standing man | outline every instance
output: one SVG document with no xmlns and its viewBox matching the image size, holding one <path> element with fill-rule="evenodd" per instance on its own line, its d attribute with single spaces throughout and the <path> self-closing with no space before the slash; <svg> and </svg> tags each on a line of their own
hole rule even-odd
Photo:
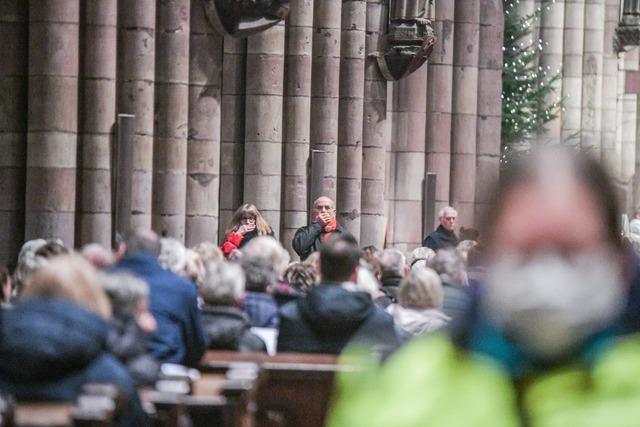
<svg viewBox="0 0 640 427">
<path fill-rule="evenodd" d="M 312 253 L 320 250 L 323 244 L 331 237 L 350 233 L 337 223 L 336 218 L 335 204 L 333 200 L 325 196 L 321 196 L 314 202 L 312 223 L 306 226 L 300 227 L 295 234 L 292 243 L 293 248 L 303 261 Z"/>
<path fill-rule="evenodd" d="M 456 248 L 459 242 L 454 232 L 456 226 L 458 213 L 454 208 L 447 206 L 439 211 L 438 218 L 440 224 L 437 229 L 428 235 L 423 241 L 422 246 L 430 248 L 436 251 L 440 249 L 451 247 Z"/>
</svg>

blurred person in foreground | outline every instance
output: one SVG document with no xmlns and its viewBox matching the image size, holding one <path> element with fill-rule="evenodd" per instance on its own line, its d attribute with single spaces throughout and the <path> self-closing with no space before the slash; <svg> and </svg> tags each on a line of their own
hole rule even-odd
<svg viewBox="0 0 640 427">
<path fill-rule="evenodd" d="M 329 426 L 528 426 L 636 426 L 640 417 L 640 339 L 616 333 L 628 290 L 624 256 L 618 223 L 619 214 L 614 191 L 601 167 L 590 157 L 583 153 L 546 149 L 532 154 L 513 165 L 503 175 L 489 212 L 486 233 L 487 277 L 475 297 L 467 321 L 455 324 L 450 336 L 438 333 L 415 339 L 391 357 L 377 372 L 344 374 L 339 379 L 339 397 L 329 422 Z M 451 402 L 461 402 L 459 408 Z"/>
</svg>

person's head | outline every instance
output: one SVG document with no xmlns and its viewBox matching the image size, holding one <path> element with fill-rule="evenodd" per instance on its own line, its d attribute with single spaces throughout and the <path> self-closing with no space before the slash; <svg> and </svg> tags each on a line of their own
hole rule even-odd
<svg viewBox="0 0 640 427">
<path fill-rule="evenodd" d="M 194 246 L 192 249 L 198 253 L 202 259 L 203 263 L 214 261 L 220 261 L 224 260 L 224 256 L 222 252 L 219 247 L 215 244 L 208 241 L 204 241 Z"/>
<path fill-rule="evenodd" d="M 276 283 L 276 272 L 273 263 L 266 258 L 255 256 L 243 256 L 239 262 L 245 274 L 246 280 L 246 291 L 264 293 L 269 293 Z"/>
<path fill-rule="evenodd" d="M 184 273 L 186 262 L 186 248 L 181 242 L 174 238 L 160 238 L 160 253 L 158 256 L 158 261 L 162 267 L 175 273 L 180 275 L 184 275 Z"/>
<path fill-rule="evenodd" d="M 317 280 L 318 282 L 321 278 L 320 259 L 320 253 L 321 252 L 317 251 L 316 252 L 312 252 L 303 262 L 305 264 L 311 265 L 314 269 Z"/>
<path fill-rule="evenodd" d="M 69 252 L 60 239 L 35 239 L 25 243 L 20 252 L 17 265 L 13 276 L 14 282 L 14 286 L 17 292 L 21 292 L 22 287 L 28 276 L 57 256 L 68 253 Z"/>
<path fill-rule="evenodd" d="M 271 236 L 259 236 L 249 241 L 242 249 L 243 254 L 250 257 L 261 257 L 270 261 L 273 265 L 278 277 L 280 277 L 289 264 L 290 256 L 288 252 L 283 247 L 280 242 Z"/>
<path fill-rule="evenodd" d="M 433 249 L 426 247 L 419 247 L 415 249 L 414 249 L 411 254 L 411 260 L 412 264 L 416 259 L 422 259 L 427 260 L 435 256 L 435 252 Z"/>
<path fill-rule="evenodd" d="M 210 262 L 205 264 L 205 272 L 200 292 L 205 304 L 214 305 L 234 306 L 237 303 L 242 300 L 245 289 L 245 274 L 242 268 L 237 264 L 220 261 Z"/>
<path fill-rule="evenodd" d="M 482 308 L 487 315 L 509 337 L 539 359 L 556 359 L 564 357 L 610 324 L 620 313 L 624 299 L 623 256 L 618 221 L 619 212 L 615 193 L 604 171 L 592 157 L 583 152 L 547 148 L 535 152 L 511 165 L 503 174 L 487 216 L 487 245 L 488 275 Z"/>
<path fill-rule="evenodd" d="M 314 201 L 313 208 L 313 217 L 315 218 L 322 214 L 327 213 L 330 219 L 335 219 L 336 214 L 335 205 L 334 201 L 330 198 L 326 196 L 322 196 Z"/>
<path fill-rule="evenodd" d="M 160 254 L 160 240 L 157 234 L 152 230 L 144 228 L 136 228 L 129 231 L 124 235 L 122 243 L 125 248 L 125 254 L 130 255 L 141 254 L 152 255 L 156 257 Z"/>
<path fill-rule="evenodd" d="M 106 294 L 99 284 L 99 275 L 93 266 L 80 255 L 72 253 L 58 256 L 54 258 L 28 276 L 20 297 L 22 299 L 34 298 L 61 299 L 69 301 L 78 305 L 102 318 L 107 319 L 111 317 L 111 306 Z"/>
<path fill-rule="evenodd" d="M 451 248 L 447 248 L 445 249 L 441 249 L 436 252 L 436 255 L 427 261 L 427 266 L 436 272 L 440 276 L 442 280 L 454 280 L 457 284 L 462 285 L 466 284 L 466 273 L 464 257 L 455 249 Z"/>
<path fill-rule="evenodd" d="M 252 204 L 243 204 L 235 211 L 228 224 L 226 234 L 236 231 L 241 224 L 255 224 L 255 227 L 258 232 L 258 235 L 268 235 L 272 232 L 271 228 L 255 206 Z"/>
<path fill-rule="evenodd" d="M 115 261 L 115 257 L 112 251 L 98 243 L 90 243 L 83 246 L 80 251 L 80 254 L 86 259 L 95 267 L 100 270 L 105 270 L 109 268 L 113 265 Z"/>
<path fill-rule="evenodd" d="M 396 249 L 385 249 L 379 254 L 378 259 L 380 263 L 382 280 L 388 277 L 404 277 L 408 272 L 409 268 L 406 263 L 406 257 L 402 252 Z"/>
<path fill-rule="evenodd" d="M 356 241 L 351 235 L 341 235 L 335 238 L 330 239 L 323 245 L 320 251 L 320 265 L 322 281 L 325 282 L 339 283 L 347 281 L 355 281 L 357 269 L 361 255 L 361 250 Z"/>
<path fill-rule="evenodd" d="M 478 244 L 476 241 L 470 240 L 464 240 L 460 242 L 456 248 L 462 256 L 466 263 L 468 253 L 472 248 Z"/>
<path fill-rule="evenodd" d="M 367 254 L 376 255 L 381 251 L 374 245 L 369 245 L 362 247 L 362 250 L 363 254 Z"/>
<path fill-rule="evenodd" d="M 185 254 L 185 264 L 183 272 L 185 276 L 195 283 L 196 285 L 201 286 L 204 275 L 204 263 L 201 258 L 199 254 L 195 251 L 187 248 Z"/>
<path fill-rule="evenodd" d="M 303 262 L 292 262 L 287 268 L 284 273 L 284 277 L 289 284 L 304 292 L 308 292 L 311 288 L 317 284 L 318 280 L 314 266 Z"/>
<path fill-rule="evenodd" d="M 421 268 L 412 271 L 401 281 L 398 292 L 398 302 L 403 308 L 418 309 L 443 309 L 444 293 L 440 278 L 437 273 L 428 268 Z"/>
<path fill-rule="evenodd" d="M 101 279 L 101 283 L 102 287 L 106 292 L 112 305 L 114 317 L 127 318 L 133 318 L 139 326 L 141 330 L 147 333 L 151 333 L 155 331 L 157 327 L 156 320 L 149 310 L 149 286 L 145 281 L 131 274 L 123 272 L 116 272 L 103 275 Z"/>
<path fill-rule="evenodd" d="M 382 267 L 380 261 L 376 255 L 370 252 L 363 251 L 361 256 L 360 265 L 365 267 L 369 269 L 372 273 L 376 279 L 379 284 L 382 280 Z"/>
<path fill-rule="evenodd" d="M 458 214 L 454 208 L 447 206 L 440 210 L 438 214 L 438 218 L 439 222 L 446 230 L 450 231 L 454 231 L 456 227 Z"/>
</svg>

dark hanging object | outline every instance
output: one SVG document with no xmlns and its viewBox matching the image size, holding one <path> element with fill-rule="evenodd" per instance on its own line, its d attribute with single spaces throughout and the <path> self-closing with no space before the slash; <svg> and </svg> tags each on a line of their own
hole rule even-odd
<svg viewBox="0 0 640 427">
<path fill-rule="evenodd" d="M 275 25 L 287 17 L 290 9 L 289 4 L 289 0 L 204 0 L 204 5 L 205 11 L 210 22 L 216 31 L 222 35 L 229 35 L 237 37 L 243 37 L 263 31 Z"/>
<path fill-rule="evenodd" d="M 396 81 L 409 75 L 422 66 L 428 59 L 434 47 L 436 39 L 430 20 L 424 18 L 427 5 L 426 0 L 393 0 L 390 10 L 389 25 L 388 33 L 386 37 L 386 50 L 372 54 L 376 58 L 383 76 L 390 81 Z"/>
<path fill-rule="evenodd" d="M 624 0 L 622 6 L 622 16 L 618 26 L 615 31 L 613 43 L 616 52 L 621 52 L 640 45 L 640 0 Z"/>
</svg>

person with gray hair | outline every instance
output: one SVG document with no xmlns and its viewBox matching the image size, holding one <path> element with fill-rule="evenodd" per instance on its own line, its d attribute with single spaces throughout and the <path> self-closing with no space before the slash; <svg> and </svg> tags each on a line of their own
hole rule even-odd
<svg viewBox="0 0 640 427">
<path fill-rule="evenodd" d="M 384 249 L 378 256 L 381 269 L 381 290 L 386 296 L 379 298 L 375 301 L 384 308 L 397 301 L 398 288 L 401 281 L 407 274 L 409 269 L 406 263 L 406 257 L 402 252 L 396 249 Z"/>
<path fill-rule="evenodd" d="M 204 325 L 209 341 L 209 349 L 228 350 L 243 352 L 266 352 L 266 343 L 250 331 L 251 326 L 249 317 L 238 307 L 244 299 L 245 287 L 245 273 L 239 265 L 219 261 L 205 263 L 205 272 L 200 291 L 204 304 L 202 308 Z"/>
<path fill-rule="evenodd" d="M 429 268 L 433 269 L 440 276 L 444 291 L 444 297 L 443 312 L 448 316 L 454 319 L 462 316 L 470 302 L 469 290 L 466 275 L 465 263 L 461 254 L 454 248 L 438 250 L 435 256 L 427 262 Z"/>
<path fill-rule="evenodd" d="M 458 213 L 453 207 L 448 206 L 441 209 L 438 214 L 439 225 L 436 230 L 429 234 L 423 241 L 422 246 L 431 248 L 435 251 L 446 248 L 453 247 L 455 248 L 459 242 L 457 237 L 454 232 L 456 228 Z"/>
</svg>

